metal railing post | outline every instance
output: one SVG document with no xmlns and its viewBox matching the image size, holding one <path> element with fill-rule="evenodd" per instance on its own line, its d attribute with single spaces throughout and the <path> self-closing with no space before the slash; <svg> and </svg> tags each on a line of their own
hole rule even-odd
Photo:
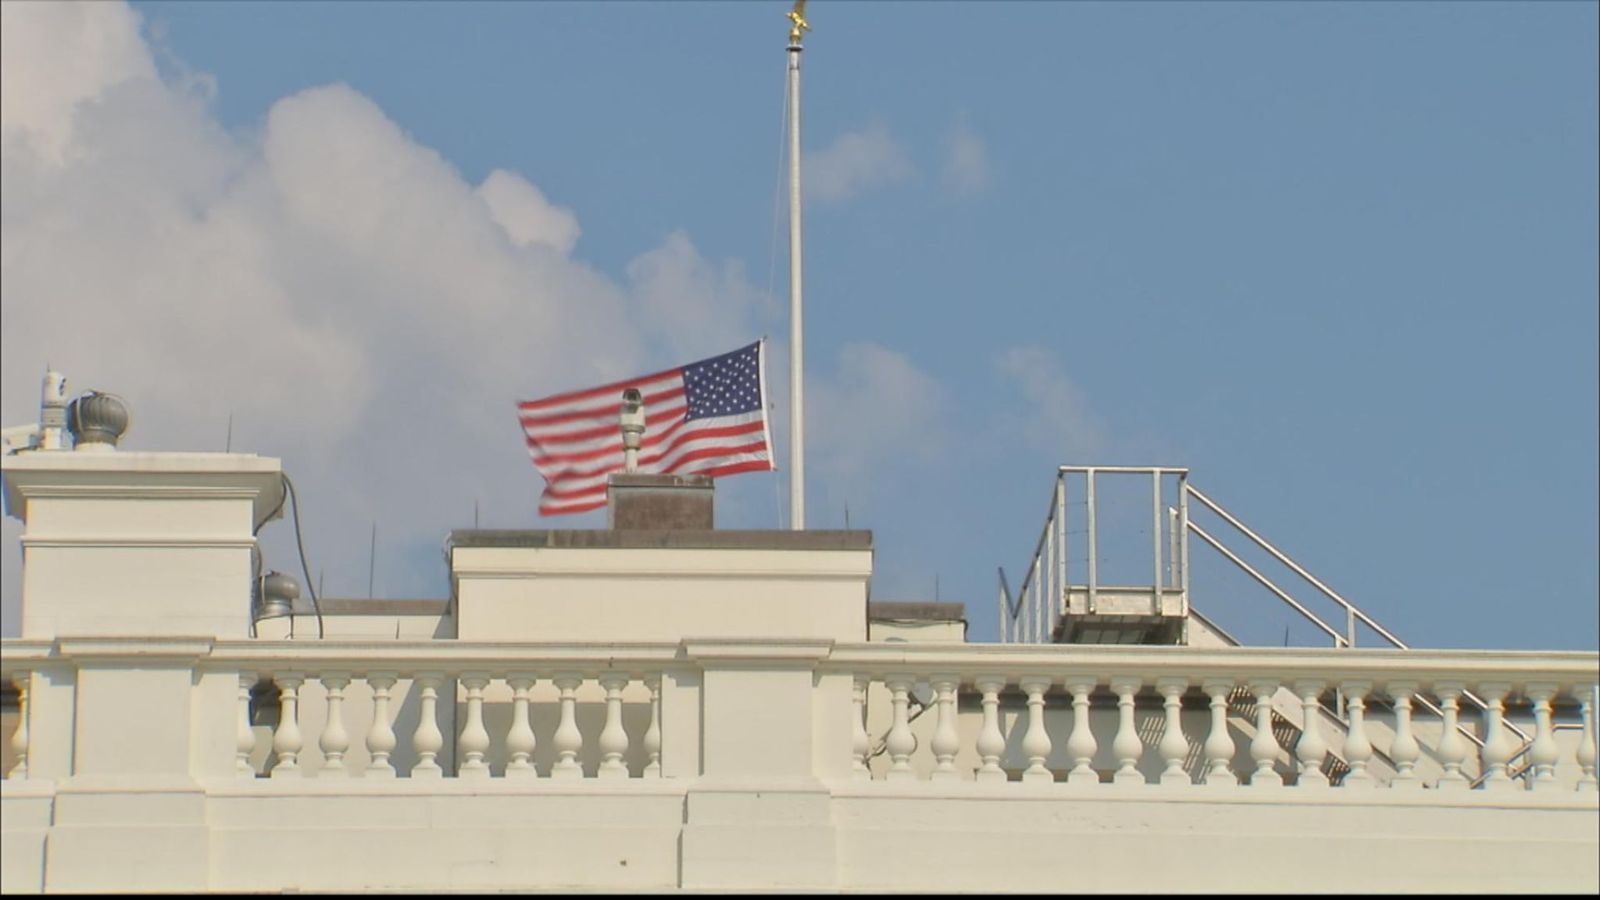
<svg viewBox="0 0 1600 900">
<path fill-rule="evenodd" d="M 1065 473 L 1058 471 L 1056 482 L 1056 530 L 1058 546 L 1056 565 L 1056 589 L 1052 596 L 1052 607 L 1056 612 L 1055 618 L 1059 618 L 1064 609 L 1067 586 L 1067 541 Z M 1054 621 L 1052 627 L 1052 638 L 1055 628 Z"/>
<path fill-rule="evenodd" d="M 1153 609 L 1159 613 L 1161 609 L 1163 578 L 1163 571 L 1161 529 L 1162 522 L 1161 487 L 1161 470 L 1156 468 L 1152 470 L 1152 521 L 1153 571 Z"/>
<path fill-rule="evenodd" d="M 1007 597 L 1002 583 L 997 586 L 997 599 L 999 622 L 998 639 L 1000 643 L 1009 643 L 1008 626 L 1007 620 L 1008 616 Z"/>
<path fill-rule="evenodd" d="M 1086 469 L 1087 545 L 1088 558 L 1087 563 L 1087 572 L 1088 612 L 1093 615 L 1096 611 L 1097 595 L 1097 542 L 1096 519 L 1095 470 L 1091 467 Z"/>
<path fill-rule="evenodd" d="M 1179 474 L 1178 515 L 1181 539 L 1179 546 L 1179 585 L 1186 611 L 1188 607 L 1190 582 L 1189 567 L 1189 508 L 1188 504 L 1189 494 L 1187 471 Z"/>
<path fill-rule="evenodd" d="M 1166 587 L 1179 588 L 1178 550 L 1179 534 L 1178 514 L 1175 508 L 1169 508 L 1167 519 L 1168 558 Z"/>
</svg>

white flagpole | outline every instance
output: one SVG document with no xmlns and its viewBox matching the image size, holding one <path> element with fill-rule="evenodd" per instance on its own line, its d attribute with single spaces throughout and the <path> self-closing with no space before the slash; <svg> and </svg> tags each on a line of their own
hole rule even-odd
<svg viewBox="0 0 1600 900">
<path fill-rule="evenodd" d="M 791 311 L 790 433 L 791 447 L 790 483 L 791 491 L 791 530 L 803 530 L 805 526 L 804 501 L 804 432 L 801 199 L 800 164 L 800 61 L 802 32 L 811 29 L 804 17 L 805 0 L 797 0 L 788 17 L 792 22 L 787 49 L 788 78 L 790 194 L 789 198 L 790 228 L 791 279 L 790 289 Z"/>
</svg>

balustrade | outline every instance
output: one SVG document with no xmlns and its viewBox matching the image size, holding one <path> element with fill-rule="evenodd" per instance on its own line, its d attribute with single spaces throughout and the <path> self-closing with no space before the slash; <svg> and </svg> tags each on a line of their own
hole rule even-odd
<svg viewBox="0 0 1600 900">
<path fill-rule="evenodd" d="M 890 708 L 877 736 L 891 763 L 878 777 L 894 782 L 962 780 L 983 783 L 1051 784 L 1186 788 L 1193 785 L 1283 787 L 1287 775 L 1300 787 L 1330 790 L 1329 766 L 1340 788 L 1396 789 L 1443 788 L 1472 789 L 1464 768 L 1481 763 L 1489 791 L 1518 786 L 1505 772 L 1513 751 L 1506 736 L 1505 703 L 1514 694 L 1530 702 L 1536 731 L 1528 752 L 1533 790 L 1556 790 L 1554 772 L 1561 751 L 1555 740 L 1551 709 L 1563 686 L 1530 680 L 1517 686 L 1490 681 L 1472 687 L 1485 701 L 1482 756 L 1460 730 L 1460 702 L 1468 686 L 1445 678 L 1429 684 L 1410 677 L 1281 680 L 1257 675 L 1238 679 L 1161 674 L 1147 679 L 1125 674 L 962 675 L 904 670 L 852 677 L 852 777 L 872 779 L 864 751 L 874 737 L 863 724 L 873 722 L 867 702 L 879 684 Z M 1585 731 L 1575 750 L 1580 790 L 1595 790 L 1594 689 L 1574 685 L 1565 692 L 1582 703 Z M 1417 730 L 1417 711 L 1424 695 L 1436 697 L 1443 716 L 1429 721 L 1426 732 L 1440 765 L 1426 777 L 1417 769 L 1425 754 Z M 908 715 L 912 686 L 926 682 L 935 694 L 926 718 Z M 1393 737 L 1381 748 L 1371 724 L 1374 703 L 1386 704 Z M 1347 712 L 1342 720 L 1322 700 L 1329 687 L 1337 687 Z M 1061 759 L 1052 758 L 1056 722 L 1067 736 Z M 958 712 L 962 696 L 971 698 L 965 730 Z M 1109 737 L 1109 759 L 1096 757 Z M 1200 758 L 1190 760 L 1191 738 Z M 1004 714 L 1007 696 L 1015 715 Z"/>
<path fill-rule="evenodd" d="M 1136 768 L 1144 748 L 1136 730 L 1135 714 L 1135 696 L 1141 684 L 1137 678 L 1124 678 L 1111 681 L 1111 688 L 1118 698 L 1117 703 L 1119 715 L 1117 732 L 1111 747 L 1118 765 L 1112 781 L 1118 784 L 1144 784 L 1144 777 Z"/>
<path fill-rule="evenodd" d="M 1054 777 L 1045 765 L 1052 748 L 1052 743 L 1045 726 L 1044 693 L 1051 683 L 1048 677 L 1037 677 L 1024 678 L 1021 684 L 1022 690 L 1027 694 L 1028 725 L 1023 745 L 1029 764 L 1022 777 L 1025 782 L 1054 782 Z"/>
<path fill-rule="evenodd" d="M 528 778 L 536 776 L 536 769 L 532 762 L 533 754 L 537 746 L 537 739 L 530 722 L 530 693 L 537 679 L 527 676 L 513 676 L 506 679 L 513 692 L 513 710 L 512 723 L 508 731 L 506 742 L 508 757 L 505 773 L 509 778 Z"/>
<path fill-rule="evenodd" d="M 463 697 L 461 727 L 456 739 L 457 777 L 483 780 L 495 776 L 492 755 L 496 745 L 488 711 L 498 683 L 503 683 L 510 714 L 502 739 L 505 778 L 539 778 L 533 755 L 540 744 L 533 727 L 534 689 L 541 682 L 535 675 L 512 672 L 505 675 L 467 671 L 452 678 L 439 671 L 365 673 L 281 671 L 272 676 L 278 690 L 279 718 L 272 739 L 271 777 L 305 776 L 304 687 L 309 682 L 320 683 L 326 697 L 315 745 L 322 757 L 317 777 L 397 777 L 392 755 L 399 742 L 395 730 L 395 687 L 404 676 L 412 679 L 418 721 L 410 738 L 415 761 L 408 772 L 412 778 L 441 778 L 447 774 L 439 759 L 446 742 L 440 726 L 441 698 L 448 698 L 456 681 Z M 600 757 L 593 775 L 599 778 L 629 778 L 628 757 L 635 745 L 625 724 L 626 692 L 634 683 L 644 686 L 649 723 L 638 744 L 641 754 L 639 777 L 660 778 L 662 771 L 661 677 L 605 672 L 593 677 L 575 672 L 558 672 L 546 682 L 557 691 L 552 703 L 560 719 L 549 740 L 555 756 L 546 775 L 555 778 L 583 778 L 584 736 L 579 725 L 579 691 L 591 680 L 599 685 L 605 720 L 594 745 Z M 350 687 L 354 680 L 364 681 L 370 694 L 371 723 L 364 736 L 367 763 L 353 767 L 347 762 L 350 741 L 345 722 Z M 235 766 L 242 778 L 256 776 L 250 758 L 256 747 L 256 734 L 250 723 L 250 697 L 257 673 L 245 672 L 238 679 Z M 941 745 L 952 747 L 950 773 L 954 778 L 955 683 L 943 686 L 950 732 Z M 9 778 L 25 776 L 28 734 L 24 725 L 13 738 L 19 763 Z"/>
<path fill-rule="evenodd" d="M 485 757 L 490 745 L 489 736 L 483 722 L 483 692 L 490 679 L 486 674 L 472 673 L 461 676 L 461 683 L 466 692 L 466 723 L 458 740 L 458 748 L 461 759 L 457 775 L 464 778 L 487 778 L 490 773 Z"/>
<path fill-rule="evenodd" d="M 1322 768 L 1329 748 L 1322 737 L 1320 696 L 1325 686 L 1321 681 L 1297 681 L 1293 687 L 1301 703 L 1302 719 L 1301 736 L 1296 747 L 1296 755 L 1299 766 L 1298 785 L 1305 787 L 1326 787 L 1330 783 Z"/>
<path fill-rule="evenodd" d="M 303 745 L 303 740 L 298 724 L 298 692 L 303 680 L 299 673 L 286 672 L 278 674 L 275 678 L 280 690 L 280 719 L 274 734 L 273 749 L 277 756 L 277 761 L 271 773 L 274 778 L 281 778 L 297 775 L 299 767 L 298 758 Z"/>
<path fill-rule="evenodd" d="M 1596 765 L 1597 761 L 1596 732 L 1596 704 L 1600 699 L 1594 684 L 1581 686 L 1574 692 L 1581 704 L 1582 729 L 1576 756 L 1576 760 L 1582 773 L 1578 785 L 1580 791 L 1591 792 L 1600 791 L 1600 778 L 1597 778 Z"/>
<path fill-rule="evenodd" d="M 1027 652 L 1007 672 L 1006 658 L 977 648 L 936 648 L 913 653 L 861 644 L 819 664 L 820 675 L 844 679 L 850 719 L 839 738 L 836 777 L 897 782 L 974 782 L 1021 790 L 1162 789 L 1295 786 L 1321 790 L 1353 788 L 1464 791 L 1531 790 L 1541 795 L 1600 790 L 1596 774 L 1596 689 L 1582 671 L 1540 669 L 1536 661 L 1462 680 L 1402 664 L 1350 666 L 1358 650 L 1326 662 L 1326 675 L 1297 660 L 1274 678 L 1264 665 L 1224 668 L 1214 653 L 1192 666 L 1175 653 L 1119 656 L 1099 672 L 1085 666 L 1095 651 Z M 633 662 L 624 670 L 571 655 L 530 672 L 495 659 L 493 667 L 437 654 L 427 666 L 401 667 L 396 655 L 367 670 L 347 659 L 326 668 L 317 656 L 294 657 L 281 668 L 249 655 L 227 670 L 234 703 L 231 772 L 253 779 L 260 751 L 250 704 L 272 701 L 254 688 L 264 678 L 275 688 L 278 711 L 265 772 L 272 778 L 622 779 L 662 777 L 663 675 Z M 20 721 L 11 739 L 17 760 L 8 777 L 28 777 L 37 669 L 10 663 L 1 675 L 17 685 Z M 1583 718 L 1578 741 L 1558 742 L 1556 717 L 1570 716 L 1575 704 Z M 1508 708 L 1531 719 L 1531 740 L 1522 748 L 1509 737 Z M 1335 688 L 1346 710 L 1341 720 L 1322 701 Z M 394 750 L 404 741 L 409 751 L 397 767 Z M 653 650 L 669 667 L 687 665 Z M 1463 717 L 1462 703 L 1482 697 Z M 1525 779 L 1511 766 L 1526 761 Z"/>
<path fill-rule="evenodd" d="M 1462 770 L 1468 753 L 1468 744 L 1461 734 L 1459 719 L 1459 699 L 1464 689 L 1462 684 L 1447 681 L 1435 684 L 1442 711 L 1442 737 L 1436 749 L 1444 773 L 1439 779 L 1436 786 L 1441 790 L 1462 790 L 1470 787 L 1470 782 Z"/>
<path fill-rule="evenodd" d="M 1482 759 L 1484 774 L 1484 788 L 1492 790 L 1514 789 L 1516 785 L 1509 776 L 1508 766 L 1515 749 L 1504 727 L 1504 699 L 1510 688 L 1510 684 L 1488 683 L 1479 686 L 1478 691 L 1486 704 L 1483 712 L 1484 732 L 1484 744 L 1482 748 Z"/>
<path fill-rule="evenodd" d="M 1249 786 L 1254 787 L 1279 787 L 1283 785 L 1283 778 L 1276 770 L 1275 766 L 1280 749 L 1272 727 L 1272 699 L 1278 688 L 1278 682 L 1268 679 L 1256 679 L 1248 685 L 1255 698 L 1255 733 L 1249 745 L 1249 751 L 1256 768 L 1249 777 Z"/>
<path fill-rule="evenodd" d="M 1413 733 L 1411 700 L 1416 691 L 1416 684 L 1409 682 L 1392 682 L 1387 686 L 1395 714 L 1395 735 L 1389 749 L 1389 755 L 1397 770 L 1390 783 L 1394 787 L 1422 787 L 1422 781 L 1414 769 L 1421 755 L 1421 748 Z"/>
<path fill-rule="evenodd" d="M 1205 784 L 1216 786 L 1232 786 L 1238 784 L 1238 777 L 1231 770 L 1232 760 L 1235 753 L 1235 743 L 1229 732 L 1228 719 L 1228 698 L 1235 686 L 1231 680 L 1212 679 L 1205 682 L 1204 691 L 1209 697 L 1209 705 L 1211 716 L 1208 737 L 1204 747 L 1207 769 L 1203 780 Z"/>
<path fill-rule="evenodd" d="M 1366 694 L 1372 689 L 1369 682 L 1351 681 L 1341 684 L 1347 710 L 1346 737 L 1343 748 L 1345 760 L 1350 769 L 1343 781 L 1345 786 L 1370 786 L 1376 784 L 1375 777 L 1367 770 L 1374 749 L 1367 734 L 1365 719 L 1365 706 Z"/>
<path fill-rule="evenodd" d="M 1159 749 L 1165 765 L 1159 781 L 1164 785 L 1191 784 L 1191 778 L 1183 767 L 1188 751 L 1188 743 L 1183 735 L 1181 723 L 1181 698 L 1188 685 L 1187 679 L 1167 677 L 1157 681 L 1157 688 L 1163 697 L 1164 717 L 1164 727 Z"/>
<path fill-rule="evenodd" d="M 20 670 L 12 674 L 10 679 L 18 694 L 18 722 L 17 727 L 11 738 L 11 745 L 15 755 L 16 762 L 7 774 L 7 778 L 20 780 L 28 778 L 28 756 L 30 748 L 29 713 L 29 689 L 31 674 L 28 670 Z"/>
<path fill-rule="evenodd" d="M 250 693 L 257 679 L 256 673 L 242 673 L 238 679 L 236 730 L 236 773 L 241 777 L 253 778 L 256 774 L 250 759 L 256 745 L 256 735 L 250 721 Z"/>
<path fill-rule="evenodd" d="M 343 757 L 349 746 L 349 739 L 343 724 L 342 706 L 344 689 L 349 685 L 349 678 L 343 674 L 327 673 L 320 678 L 327 691 L 327 720 L 319 740 L 319 747 L 324 756 L 323 771 L 342 771 L 344 767 Z"/>
<path fill-rule="evenodd" d="M 365 739 L 370 760 L 364 774 L 370 778 L 394 778 L 397 773 L 389 758 L 398 742 L 390 718 L 390 693 L 398 679 L 394 673 L 372 672 L 367 674 L 366 680 L 373 693 L 373 721 Z"/>
</svg>

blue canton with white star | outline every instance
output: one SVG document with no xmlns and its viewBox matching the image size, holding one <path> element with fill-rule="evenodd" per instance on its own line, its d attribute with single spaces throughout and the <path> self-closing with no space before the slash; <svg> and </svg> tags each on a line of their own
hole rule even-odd
<svg viewBox="0 0 1600 900">
<path fill-rule="evenodd" d="M 685 366 L 683 372 L 687 409 L 686 418 L 690 420 L 739 414 L 760 410 L 761 406 L 759 347 L 759 341 L 741 349 Z"/>
</svg>

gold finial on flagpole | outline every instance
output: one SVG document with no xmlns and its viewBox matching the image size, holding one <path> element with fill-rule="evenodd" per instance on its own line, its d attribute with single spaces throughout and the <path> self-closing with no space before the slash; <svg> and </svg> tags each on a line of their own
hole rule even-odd
<svg viewBox="0 0 1600 900">
<path fill-rule="evenodd" d="M 811 27 L 805 17 L 805 7 L 807 0 L 796 0 L 793 9 L 787 13 L 787 17 L 793 24 L 790 31 L 789 38 L 791 45 L 798 46 L 801 42 L 802 32 L 811 30 Z"/>
</svg>

